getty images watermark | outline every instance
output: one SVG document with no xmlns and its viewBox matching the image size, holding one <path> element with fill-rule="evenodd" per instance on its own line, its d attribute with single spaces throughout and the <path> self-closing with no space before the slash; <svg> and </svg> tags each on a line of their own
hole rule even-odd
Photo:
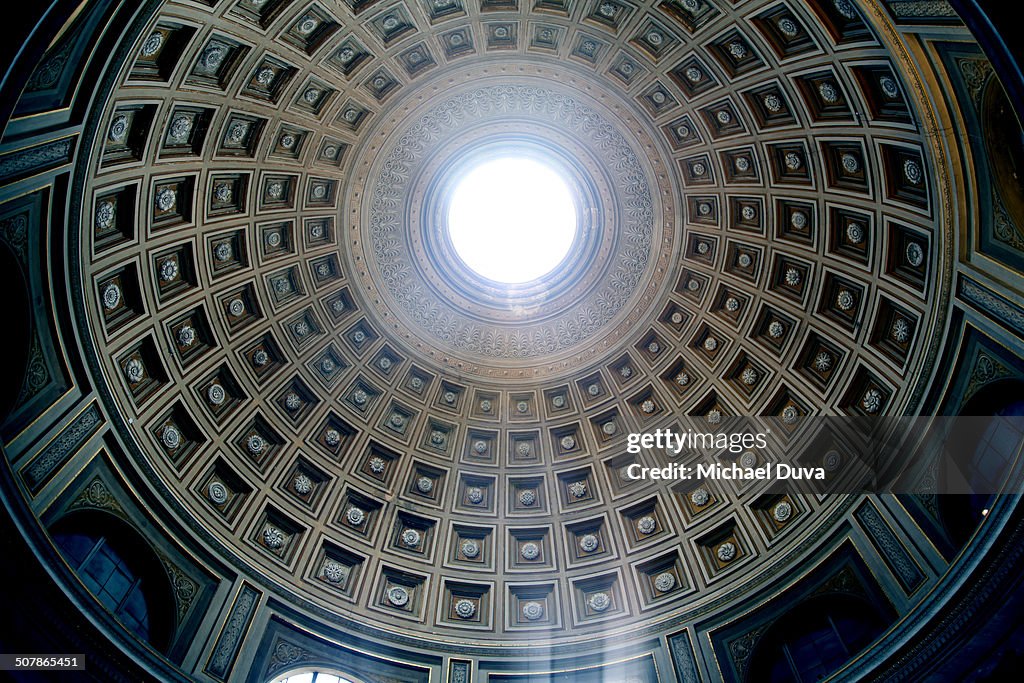
<svg viewBox="0 0 1024 683">
<path fill-rule="evenodd" d="M 638 463 L 630 464 L 626 469 L 626 476 L 632 480 L 788 480 L 826 480 L 826 472 L 824 466 L 810 467 L 769 461 L 757 466 L 758 459 L 754 458 L 753 466 L 745 466 L 735 461 L 725 463 L 721 462 L 671 463 L 661 467 L 646 467 Z M 661 451 L 677 456 L 686 451 L 721 452 L 736 455 L 768 448 L 770 431 L 722 433 L 701 432 L 690 429 L 682 432 L 676 432 L 669 429 L 658 429 L 653 432 L 628 434 L 627 443 L 627 454 L 639 454 L 643 449 Z"/>
<path fill-rule="evenodd" d="M 622 471 L 628 480 L 675 480 L 685 489 L 691 485 L 681 482 L 709 480 L 766 481 L 769 488 L 781 487 L 790 492 L 821 494 L 839 493 L 950 494 L 1024 494 L 1024 416 L 806 416 L 793 420 L 770 416 L 708 416 L 676 416 L 671 427 L 627 435 L 625 451 L 634 459 Z"/>
</svg>

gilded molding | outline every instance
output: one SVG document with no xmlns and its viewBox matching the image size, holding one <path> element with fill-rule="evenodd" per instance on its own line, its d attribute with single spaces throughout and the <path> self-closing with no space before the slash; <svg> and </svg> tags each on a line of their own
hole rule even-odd
<svg viewBox="0 0 1024 683">
<path fill-rule="evenodd" d="M 123 519 L 128 520 L 128 516 L 121 504 L 109 489 L 104 481 L 100 476 L 96 476 L 80 491 L 78 495 L 68 507 L 68 511 L 87 509 L 101 510 L 115 514 Z"/>
<path fill-rule="evenodd" d="M 894 16 L 901 18 L 911 18 L 920 19 L 939 18 L 943 19 L 958 18 L 957 13 L 949 3 L 941 0 L 913 0 L 899 1 L 887 0 L 887 4 Z"/>
<path fill-rule="evenodd" d="M 219 636 L 205 668 L 206 672 L 221 680 L 227 680 L 229 674 L 259 602 L 260 592 L 248 584 L 243 584 L 231 608 L 229 615 Z"/>
<path fill-rule="evenodd" d="M 164 555 L 158 553 L 162 564 L 167 573 L 175 601 L 177 622 L 180 627 L 199 593 L 200 586 L 193 578 Z"/>
<path fill-rule="evenodd" d="M 964 275 L 960 281 L 960 297 L 973 304 L 994 319 L 1012 327 L 1020 336 L 1024 336 L 1024 309 L 1009 301 L 998 294 L 980 285 Z"/>
<path fill-rule="evenodd" d="M 668 637 L 667 641 L 672 658 L 677 679 L 681 683 L 700 683 L 701 679 L 687 629 Z"/>
<path fill-rule="evenodd" d="M 454 659 L 449 662 L 448 683 L 470 683 L 472 674 L 472 662 L 468 661 Z"/>
<path fill-rule="evenodd" d="M 41 487 L 102 425 L 103 421 L 98 405 L 93 402 L 66 426 L 55 439 L 48 444 L 22 471 L 22 475 L 29 489 L 35 494 Z"/>
<path fill-rule="evenodd" d="M 47 142 L 0 156 L 0 183 L 47 170 L 70 163 L 74 147 L 75 138 L 67 137 Z"/>
<path fill-rule="evenodd" d="M 866 501 L 856 510 L 855 515 L 871 541 L 894 574 L 905 592 L 912 594 L 925 580 L 924 574 L 895 535 L 892 529 L 883 519 L 875 506 L 870 501 Z"/>
</svg>

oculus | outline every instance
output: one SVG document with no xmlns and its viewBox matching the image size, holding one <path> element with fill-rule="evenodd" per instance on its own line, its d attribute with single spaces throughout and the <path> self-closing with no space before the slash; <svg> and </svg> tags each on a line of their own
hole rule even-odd
<svg viewBox="0 0 1024 683">
<path fill-rule="evenodd" d="M 570 252 L 578 231 L 577 207 L 566 180 L 550 166 L 534 159 L 501 157 L 486 161 L 472 168 L 456 183 L 448 205 L 447 230 L 454 250 L 467 267 L 482 277 L 504 284 L 520 284 L 538 279 L 554 271 Z"/>
</svg>

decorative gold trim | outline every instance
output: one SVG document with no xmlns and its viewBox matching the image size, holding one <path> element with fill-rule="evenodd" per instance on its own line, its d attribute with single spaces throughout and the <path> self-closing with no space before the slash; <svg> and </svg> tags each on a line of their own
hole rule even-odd
<svg viewBox="0 0 1024 683">
<path fill-rule="evenodd" d="M 373 659 L 382 659 L 386 658 L 413 669 L 427 672 L 430 676 L 431 667 L 402 658 L 390 653 L 385 656 L 380 653 L 362 649 L 329 637 L 321 633 L 315 632 L 300 624 L 286 618 L 280 613 L 274 612 L 274 618 L 295 632 L 303 634 L 316 642 L 325 642 L 340 649 L 358 653 Z"/>
</svg>

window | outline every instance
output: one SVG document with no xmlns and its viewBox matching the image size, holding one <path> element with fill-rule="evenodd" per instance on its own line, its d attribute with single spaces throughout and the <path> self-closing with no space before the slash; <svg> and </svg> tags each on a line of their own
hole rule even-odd
<svg viewBox="0 0 1024 683">
<path fill-rule="evenodd" d="M 337 674 L 320 671 L 311 671 L 313 672 L 294 673 L 280 678 L 274 679 L 273 683 L 356 683 L 350 679 Z"/>
<path fill-rule="evenodd" d="M 131 632 L 161 649 L 167 647 L 173 619 L 173 600 L 165 573 L 158 560 L 141 537 L 123 522 L 104 513 L 75 513 L 59 521 L 52 534 L 55 543 L 87 589 Z"/>
<path fill-rule="evenodd" d="M 999 490 L 1021 447 L 1024 410 L 1024 383 L 1014 380 L 1003 380 L 987 385 L 971 398 L 960 410 L 960 415 L 966 417 L 997 417 L 1005 419 L 991 420 L 970 420 L 957 427 L 955 437 L 950 443 L 954 462 L 961 476 L 975 494 L 947 494 L 939 497 L 939 510 L 943 525 L 954 548 L 961 548 L 974 533 L 990 509 L 996 497 L 991 493 Z"/>
<path fill-rule="evenodd" d="M 754 653 L 747 676 L 748 681 L 779 683 L 807 683 L 824 679 L 837 670 L 880 635 L 884 627 L 883 619 L 867 602 L 850 596 L 832 595 L 811 599 L 801 604 L 774 623 L 765 634 Z"/>
</svg>

